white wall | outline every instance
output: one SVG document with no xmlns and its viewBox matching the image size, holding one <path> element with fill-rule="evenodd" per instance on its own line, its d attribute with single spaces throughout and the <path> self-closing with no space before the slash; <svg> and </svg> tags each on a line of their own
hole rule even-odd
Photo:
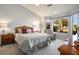
<svg viewBox="0 0 79 59">
<path fill-rule="evenodd" d="M 15 30 L 14 31 L 15 28 L 17 26 L 28 25 L 29 26 L 41 24 L 40 23 L 41 18 L 27 9 L 26 9 L 20 5 L 10 5 L 6 4 L 8 5 L 4 4 L 6 5 L 0 5 L 0 23 L 3 22 L 4 23 L 8 23 L 8 27 L 12 28 L 14 32 Z M 1 41 L 0 43 L 1 45 Z M 1 33 L 0 32 L 0 34 L 1 34 Z M 1 39 L 0 38 L 0 40 L 1 40 Z"/>
<path fill-rule="evenodd" d="M 5 22 L 3 21 L 8 22 L 8 25 L 9 27 L 14 29 L 17 25 L 18 26 L 22 25 L 20 26 L 25 25 L 29 25 L 30 26 L 36 23 L 36 24 L 41 22 L 40 21 L 41 18 L 32 12 L 25 8 L 20 5 L 16 4 L 17 5 L 9 4 L 11 5 L 7 4 L 3 4 L 5 5 L 0 5 L 0 23 L 1 21 Z"/>
<path fill-rule="evenodd" d="M 68 35 L 68 33 L 64 33 L 56 32 L 56 39 L 61 39 L 59 40 L 63 39 L 61 40 L 66 40 Z"/>
</svg>

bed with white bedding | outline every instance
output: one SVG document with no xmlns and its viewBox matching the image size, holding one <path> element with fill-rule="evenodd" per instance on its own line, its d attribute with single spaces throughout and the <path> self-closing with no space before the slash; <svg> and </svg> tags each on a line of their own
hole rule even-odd
<svg viewBox="0 0 79 59">
<path fill-rule="evenodd" d="M 19 33 L 15 34 L 15 40 L 18 44 L 19 45 L 19 49 L 24 53 L 28 53 L 27 54 L 33 50 L 37 49 L 35 48 L 40 48 L 46 46 L 50 40 L 49 41 L 49 36 L 45 33 L 30 33 L 22 34 Z"/>
</svg>

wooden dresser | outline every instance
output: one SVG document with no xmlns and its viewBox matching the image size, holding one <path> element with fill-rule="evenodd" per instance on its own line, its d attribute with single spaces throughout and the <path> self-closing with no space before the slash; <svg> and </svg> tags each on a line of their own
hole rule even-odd
<svg viewBox="0 0 79 59">
<path fill-rule="evenodd" d="M 1 35 L 1 45 L 9 44 L 14 42 L 14 36 L 15 38 L 14 34 L 4 34 L 6 35 Z"/>
<path fill-rule="evenodd" d="M 79 55 L 79 50 L 78 50 L 73 46 L 67 45 L 63 45 L 58 48 L 58 49 L 60 53 L 60 55 Z"/>
</svg>

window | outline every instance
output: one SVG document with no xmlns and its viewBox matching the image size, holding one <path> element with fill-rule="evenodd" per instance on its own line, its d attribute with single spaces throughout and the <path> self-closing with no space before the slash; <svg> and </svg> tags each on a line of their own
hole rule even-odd
<svg viewBox="0 0 79 59">
<path fill-rule="evenodd" d="M 62 18 L 57 18 L 53 23 L 53 28 L 54 32 L 60 32 L 67 33 L 68 31 L 68 17 L 64 17 Z"/>
<path fill-rule="evenodd" d="M 72 18 L 72 23 L 73 21 L 72 26 L 73 34 L 75 35 L 77 32 L 78 26 L 77 25 L 77 21 L 78 19 L 77 14 L 75 14 L 71 16 Z"/>
<path fill-rule="evenodd" d="M 71 16 L 72 22 L 72 31 L 73 37 L 72 35 L 73 40 L 73 44 L 74 44 L 74 40 L 75 42 L 78 38 L 78 33 L 77 35 L 79 28 L 78 24 L 79 22 L 79 17 L 78 19 L 79 13 L 78 13 L 76 14 L 75 14 Z"/>
</svg>

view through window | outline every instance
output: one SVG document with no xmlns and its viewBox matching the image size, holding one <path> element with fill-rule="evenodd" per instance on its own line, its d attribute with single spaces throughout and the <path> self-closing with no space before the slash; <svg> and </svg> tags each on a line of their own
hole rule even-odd
<svg viewBox="0 0 79 59">
<path fill-rule="evenodd" d="M 73 42 L 77 40 L 78 38 L 79 33 L 78 35 L 77 33 L 79 32 L 79 25 L 78 27 L 79 20 L 78 15 L 79 17 L 79 13 L 78 13 L 76 14 L 75 14 L 71 16 L 72 18 L 72 25 L 73 37 Z"/>
<path fill-rule="evenodd" d="M 68 31 L 68 17 L 64 17 L 62 18 L 57 18 L 53 23 L 53 28 L 54 32 L 58 32 L 67 33 Z"/>
</svg>

